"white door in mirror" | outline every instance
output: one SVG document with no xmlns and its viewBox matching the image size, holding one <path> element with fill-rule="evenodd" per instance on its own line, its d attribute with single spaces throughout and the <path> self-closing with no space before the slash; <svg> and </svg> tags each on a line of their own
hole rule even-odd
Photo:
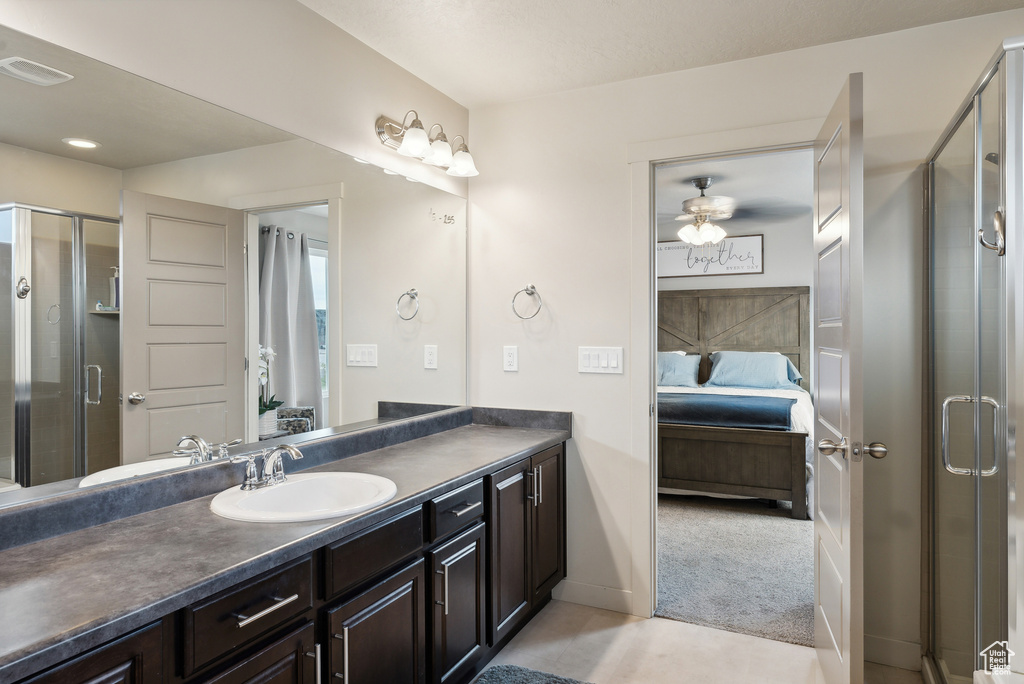
<svg viewBox="0 0 1024 684">
<path fill-rule="evenodd" d="M 371 474 L 352 472 L 331 472 L 288 475 L 285 482 L 245 492 L 238 485 L 215 496 L 210 505 L 212 511 L 221 517 L 250 522 L 298 522 L 319 520 L 355 514 L 391 500 L 398 493 L 395 483 L 389 479 Z"/>
</svg>

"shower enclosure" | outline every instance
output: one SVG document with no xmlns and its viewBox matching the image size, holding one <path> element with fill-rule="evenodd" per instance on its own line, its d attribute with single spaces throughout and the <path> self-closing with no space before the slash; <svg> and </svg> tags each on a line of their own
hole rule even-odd
<svg viewBox="0 0 1024 684">
<path fill-rule="evenodd" d="M 992 670 L 998 651 L 1017 650 L 1021 662 L 1009 664 L 1017 671 L 1024 662 L 1024 649 L 1017 630 L 1016 540 L 1018 532 L 1015 487 L 1015 436 L 1021 412 L 1022 372 L 1022 276 L 1022 178 L 1024 106 L 1024 39 L 1005 42 L 939 142 L 928 164 L 929 201 L 929 387 L 928 398 L 930 435 L 925 463 L 928 483 L 930 592 L 928 654 L 941 682 L 971 683 L 976 671 Z"/>
<path fill-rule="evenodd" d="M 120 230 L 118 220 L 15 204 L 0 205 L 0 281 L 9 292 L 0 298 L 0 487 L 39 485 L 75 477 L 120 464 L 120 411 L 119 407 L 120 323 L 109 281 L 120 258 Z"/>
</svg>

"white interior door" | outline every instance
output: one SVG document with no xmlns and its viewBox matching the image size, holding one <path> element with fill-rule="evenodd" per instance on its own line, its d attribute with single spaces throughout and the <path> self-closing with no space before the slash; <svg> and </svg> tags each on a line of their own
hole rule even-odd
<svg viewBox="0 0 1024 684">
<path fill-rule="evenodd" d="M 169 453 L 182 435 L 195 434 L 212 443 L 244 437 L 245 389 L 245 326 L 243 241 L 244 214 L 240 211 L 129 191 L 122 192 L 122 419 L 124 463 L 130 463 Z"/>
<path fill-rule="evenodd" d="M 863 134 L 862 75 L 852 73 L 815 141 L 815 171 L 814 244 L 816 253 L 813 374 L 816 383 L 815 420 L 815 514 L 814 529 L 815 557 L 815 643 L 818 659 L 828 684 L 849 684 L 863 681 L 862 395 L 861 364 L 862 338 L 863 214 Z"/>
</svg>

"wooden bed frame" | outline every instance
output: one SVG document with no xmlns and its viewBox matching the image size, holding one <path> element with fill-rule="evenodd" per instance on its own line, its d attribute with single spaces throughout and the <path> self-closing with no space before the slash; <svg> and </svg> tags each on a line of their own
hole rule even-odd
<svg viewBox="0 0 1024 684">
<path fill-rule="evenodd" d="M 710 353 L 716 351 L 776 351 L 788 356 L 804 377 L 800 384 L 807 390 L 810 372 L 809 313 L 809 287 L 658 291 L 658 350 L 702 355 L 698 380 L 704 383 L 710 373 Z M 806 520 L 806 432 L 692 426 L 658 423 L 658 487 L 792 501 L 792 517 Z"/>
</svg>

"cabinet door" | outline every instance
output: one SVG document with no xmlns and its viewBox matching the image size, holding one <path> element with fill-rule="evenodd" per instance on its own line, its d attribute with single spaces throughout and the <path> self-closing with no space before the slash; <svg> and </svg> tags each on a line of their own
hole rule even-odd
<svg viewBox="0 0 1024 684">
<path fill-rule="evenodd" d="M 310 621 L 275 642 L 251 655 L 221 674 L 209 679 L 204 676 L 201 681 L 211 684 L 314 684 L 317 680 L 318 659 L 316 652 L 314 624 Z"/>
<path fill-rule="evenodd" d="M 532 567 L 532 601 L 539 600 L 552 589 L 565 575 L 565 547 L 563 458 L 562 445 L 542 452 L 531 458 L 533 478 L 531 563 Z"/>
<path fill-rule="evenodd" d="M 100 647 L 50 671 L 29 680 L 22 684 L 143 684 L 156 683 L 162 681 L 162 625 L 158 623 L 125 636 L 105 646 Z"/>
<path fill-rule="evenodd" d="M 472 665 L 485 649 L 485 540 L 486 525 L 481 523 L 451 540 L 429 554 L 433 581 L 433 682 L 438 683 L 456 679 Z"/>
<path fill-rule="evenodd" d="M 331 646 L 329 650 L 329 679 L 347 684 L 426 684 L 424 562 L 420 559 L 357 596 L 328 612 Z"/>
<path fill-rule="evenodd" d="M 490 515 L 488 530 L 491 576 L 489 643 L 493 645 L 506 636 L 525 616 L 529 610 L 531 598 L 529 554 L 529 534 L 532 502 L 527 501 L 528 474 L 532 474 L 529 458 L 506 468 L 491 476 L 489 485 Z"/>
</svg>

